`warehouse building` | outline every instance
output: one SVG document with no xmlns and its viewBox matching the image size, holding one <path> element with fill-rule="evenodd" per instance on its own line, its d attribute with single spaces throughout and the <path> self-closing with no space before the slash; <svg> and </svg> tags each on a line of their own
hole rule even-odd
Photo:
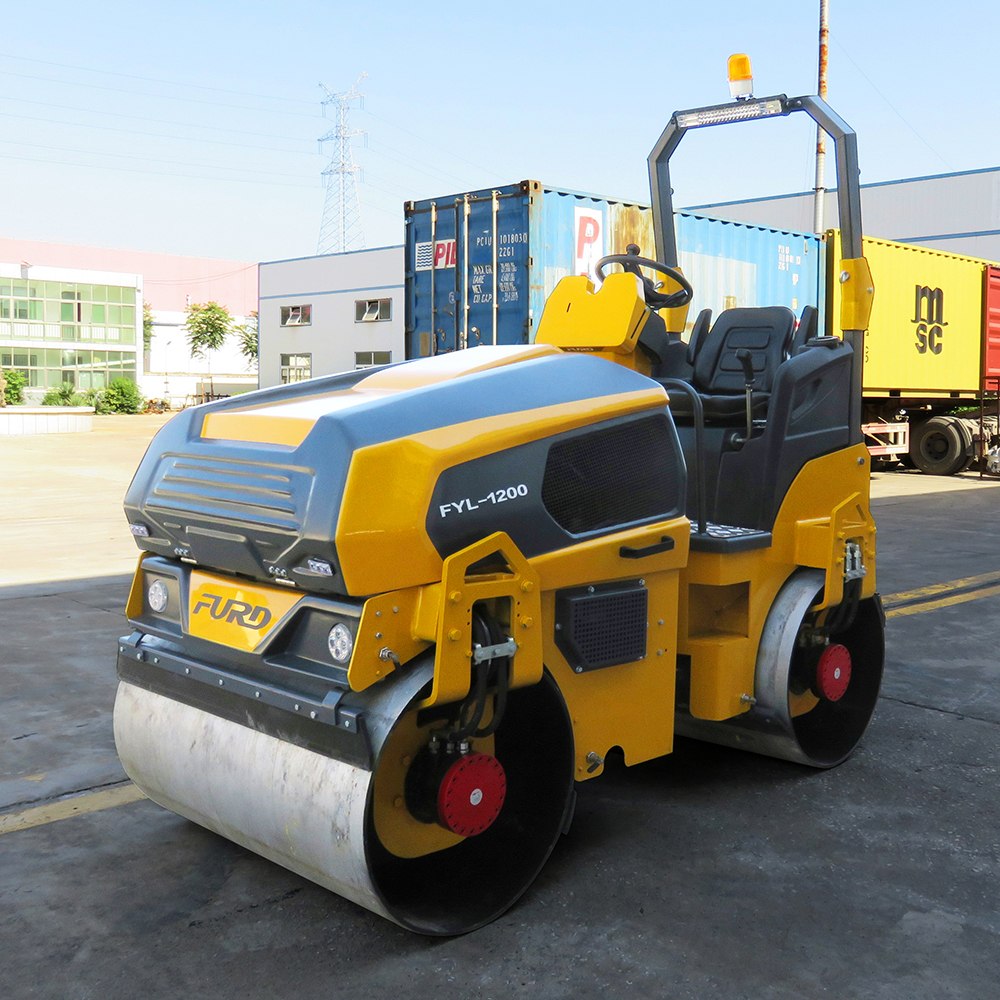
<svg viewBox="0 0 1000 1000">
<path fill-rule="evenodd" d="M 261 388 L 405 359 L 403 294 L 404 288 L 404 254 L 402 245 L 367 250 L 266 262 L 259 266 L 259 368 Z"/>
<path fill-rule="evenodd" d="M 863 224 L 866 235 L 993 261 L 1000 260 L 1000 167 L 994 167 L 861 185 Z M 690 206 L 688 210 L 751 224 L 810 232 L 813 226 L 814 194 L 810 191 L 764 198 Z M 837 191 L 831 190 L 825 199 L 825 229 L 836 228 L 838 216 Z"/>
<path fill-rule="evenodd" d="M 0 367 L 22 370 L 28 379 L 28 398 L 38 401 L 47 389 L 68 382 L 80 391 L 105 387 L 111 379 L 122 374 L 135 380 L 147 398 L 166 398 L 176 408 L 213 395 L 225 395 L 257 388 L 256 370 L 240 353 L 235 338 L 203 359 L 191 357 L 184 327 L 186 305 L 214 301 L 227 307 L 237 324 L 245 323 L 257 304 L 257 265 L 245 262 L 0 238 Z M 154 322 L 150 349 L 143 348 L 143 301 L 151 305 Z"/>
</svg>

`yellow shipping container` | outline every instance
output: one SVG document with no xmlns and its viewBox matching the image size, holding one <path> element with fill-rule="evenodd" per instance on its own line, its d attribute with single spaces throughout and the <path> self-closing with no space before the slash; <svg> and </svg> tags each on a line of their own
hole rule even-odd
<svg viewBox="0 0 1000 1000">
<path fill-rule="evenodd" d="M 868 334 L 865 339 L 864 392 L 871 396 L 887 395 L 894 390 L 906 395 L 929 396 L 979 392 L 983 335 L 983 294 L 985 261 L 946 252 L 866 237 L 863 248 L 874 279 L 875 293 Z M 840 244 L 839 231 L 832 230 L 827 234 L 829 275 L 827 303 L 827 332 L 839 333 L 840 284 L 839 279 Z"/>
</svg>

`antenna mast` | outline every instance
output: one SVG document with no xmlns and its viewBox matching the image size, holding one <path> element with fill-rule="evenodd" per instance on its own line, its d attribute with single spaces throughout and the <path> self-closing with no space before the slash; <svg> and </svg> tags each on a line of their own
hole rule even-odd
<svg viewBox="0 0 1000 1000">
<path fill-rule="evenodd" d="M 333 157 L 323 172 L 326 194 L 319 236 L 317 254 L 325 254 L 364 249 L 365 244 L 357 186 L 357 176 L 361 169 L 354 161 L 351 139 L 368 132 L 349 127 L 348 120 L 352 102 L 358 99 L 363 109 L 363 94 L 356 89 L 368 73 L 363 73 L 348 92 L 335 93 L 323 83 L 318 84 L 328 96 L 322 101 L 323 115 L 327 117 L 327 106 L 336 105 L 336 125 L 319 139 L 321 153 L 324 142 L 333 141 L 337 143 Z"/>
</svg>

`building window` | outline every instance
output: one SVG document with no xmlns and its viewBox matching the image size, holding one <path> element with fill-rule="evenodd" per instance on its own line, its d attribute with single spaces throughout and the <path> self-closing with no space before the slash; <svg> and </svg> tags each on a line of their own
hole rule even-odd
<svg viewBox="0 0 1000 1000">
<path fill-rule="evenodd" d="M 368 351 L 366 352 L 355 352 L 355 370 L 367 368 L 374 366 L 390 364 L 392 359 L 391 351 Z"/>
<path fill-rule="evenodd" d="M 12 329 L 10 323 L 0 322 L 0 337 L 40 339 L 47 338 L 73 341 L 105 339 L 105 323 L 110 324 L 117 331 L 111 338 L 126 344 L 136 344 L 136 288 L 112 286 L 5 278 L 0 277 L 0 321 L 16 321 Z"/>
<path fill-rule="evenodd" d="M 391 298 L 378 299 L 356 300 L 355 304 L 356 310 L 356 322 L 373 322 L 391 320 Z"/>
<path fill-rule="evenodd" d="M 311 378 L 311 354 L 281 354 L 281 383 L 286 384 L 300 381 Z"/>
<path fill-rule="evenodd" d="M 282 327 L 306 325 L 311 325 L 311 305 L 280 306 L 280 324 Z"/>
<path fill-rule="evenodd" d="M 136 376 L 136 356 L 133 352 L 47 349 L 18 349 L 5 347 L 0 353 L 0 367 L 8 368 L 13 367 L 23 372 L 29 379 L 29 386 L 44 388 L 57 387 L 66 381 L 80 389 L 105 388 L 112 378 L 124 376 L 134 381 Z"/>
</svg>

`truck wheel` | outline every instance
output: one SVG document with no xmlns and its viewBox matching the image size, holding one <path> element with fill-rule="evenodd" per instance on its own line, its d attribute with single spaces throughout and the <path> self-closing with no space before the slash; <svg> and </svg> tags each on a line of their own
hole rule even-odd
<svg viewBox="0 0 1000 1000">
<path fill-rule="evenodd" d="M 965 466 L 967 458 L 965 437 L 956 418 L 946 415 L 932 417 L 917 426 L 911 436 L 910 455 L 916 467 L 925 474 L 938 475 L 952 475 L 960 471 Z"/>
</svg>

